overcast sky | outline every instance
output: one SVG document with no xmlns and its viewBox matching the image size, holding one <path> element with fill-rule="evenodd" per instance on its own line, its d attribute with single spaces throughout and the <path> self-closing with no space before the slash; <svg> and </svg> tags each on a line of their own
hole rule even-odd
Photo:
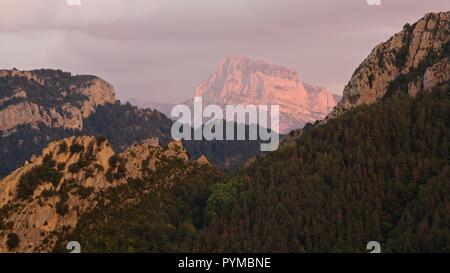
<svg viewBox="0 0 450 273">
<path fill-rule="evenodd" d="M 10 69 L 14 67 L 19 69 L 58 68 L 78 74 L 91 74 L 99 76 L 112 83 L 121 99 L 137 97 L 158 102 L 180 102 L 192 97 L 195 87 L 212 73 L 223 58 L 234 53 L 244 54 L 253 59 L 260 59 L 294 68 L 305 82 L 325 86 L 339 95 L 360 62 L 367 56 L 375 45 L 386 40 L 394 33 L 400 31 L 405 23 L 413 23 L 430 11 L 450 11 L 450 0 L 381 0 L 382 6 L 369 6 L 365 0 L 82 0 L 81 6 L 68 6 L 65 0 L 0 0 L 0 68 Z"/>
</svg>

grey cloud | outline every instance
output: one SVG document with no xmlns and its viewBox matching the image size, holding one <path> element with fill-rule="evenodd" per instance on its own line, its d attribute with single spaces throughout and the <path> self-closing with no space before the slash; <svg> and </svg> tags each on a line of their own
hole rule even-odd
<svg viewBox="0 0 450 273">
<path fill-rule="evenodd" d="M 121 98 L 134 97 L 143 97 L 149 100 L 179 102 L 192 96 L 194 88 L 212 72 L 221 59 L 232 53 L 239 52 L 256 59 L 262 59 L 296 68 L 304 80 L 330 88 L 339 93 L 356 67 L 374 46 L 401 29 L 404 23 L 415 21 L 429 11 L 449 10 L 448 0 L 382 0 L 383 7 L 369 7 L 364 0 L 183 0 L 84 0 L 81 7 L 68 7 L 63 0 L 15 0 L 13 5 L 10 0 L 0 0 L 0 41 L 1 57 L 6 68 L 16 67 L 20 68 L 45 67 L 60 68 L 78 73 L 87 73 L 101 76 L 114 84 Z"/>
</svg>

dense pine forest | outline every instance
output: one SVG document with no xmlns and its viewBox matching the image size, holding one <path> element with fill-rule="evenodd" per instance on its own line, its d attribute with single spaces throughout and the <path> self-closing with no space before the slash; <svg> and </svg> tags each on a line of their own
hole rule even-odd
<svg viewBox="0 0 450 273">
<path fill-rule="evenodd" d="M 100 206 L 81 218 L 74 233 L 63 235 L 61 241 L 74 240 L 81 242 L 84 252 L 191 252 L 364 252 L 367 242 L 374 240 L 381 242 L 382 252 L 450 252 L 450 158 L 450 95 L 448 85 L 429 93 L 419 93 L 415 99 L 405 94 L 394 94 L 373 105 L 358 107 L 336 118 L 307 130 L 293 144 L 283 146 L 276 152 L 260 156 L 255 162 L 233 174 L 218 175 L 216 171 L 204 166 L 187 178 L 181 178 L 172 185 L 163 185 L 148 193 L 140 194 L 145 181 L 153 181 L 156 177 L 148 177 L 139 182 L 129 183 L 126 190 L 111 192 L 110 202 Z M 132 195 L 137 200 L 130 205 Z M 62 242 L 57 250 L 65 249 Z"/>
</svg>

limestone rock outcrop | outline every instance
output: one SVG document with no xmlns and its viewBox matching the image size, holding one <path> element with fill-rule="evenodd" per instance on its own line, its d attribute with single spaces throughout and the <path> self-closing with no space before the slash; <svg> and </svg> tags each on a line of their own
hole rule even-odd
<svg viewBox="0 0 450 273">
<path fill-rule="evenodd" d="M 449 84 L 450 78 L 450 12 L 442 12 L 438 13 L 429 13 L 413 25 L 406 24 L 401 32 L 397 33 L 387 41 L 376 46 L 370 54 L 361 64 L 354 73 L 350 81 L 344 89 L 342 100 L 329 116 L 336 116 L 356 106 L 363 104 L 371 104 L 388 94 L 399 92 L 407 92 L 413 96 L 422 91 L 429 91 L 434 88 Z"/>
<path fill-rule="evenodd" d="M 0 89 L 0 130 L 3 134 L 21 125 L 30 125 L 36 128 L 38 124 L 43 124 L 48 127 L 81 130 L 83 127 L 83 118 L 87 118 L 90 114 L 94 112 L 96 107 L 110 103 L 114 103 L 116 100 L 114 88 L 107 82 L 99 78 L 92 76 L 74 76 L 69 73 L 63 72 L 59 70 L 44 70 L 22 71 L 14 69 L 12 70 L 0 70 L 0 80 L 1 84 Z"/>
</svg>

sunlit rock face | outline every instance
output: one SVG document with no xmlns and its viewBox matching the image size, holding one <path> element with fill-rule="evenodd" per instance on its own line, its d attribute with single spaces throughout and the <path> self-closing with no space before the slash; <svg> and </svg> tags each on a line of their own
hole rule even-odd
<svg viewBox="0 0 450 273">
<path fill-rule="evenodd" d="M 415 96 L 418 92 L 431 90 L 449 83 L 450 79 L 450 12 L 442 12 L 440 13 L 429 13 L 412 25 L 406 24 L 402 31 L 398 32 L 387 41 L 376 46 L 369 55 L 356 70 L 343 92 L 343 98 L 330 116 L 331 118 L 362 104 L 370 104 L 375 102 L 386 95 L 402 92 Z"/>
<path fill-rule="evenodd" d="M 199 85 L 195 91 L 195 96 L 203 98 L 204 105 L 210 104 L 227 105 L 234 105 L 238 104 L 245 105 L 280 105 L 280 132 L 287 132 L 293 129 L 301 128 L 308 122 L 314 122 L 323 118 L 333 109 L 340 97 L 332 94 L 324 88 L 307 84 L 302 81 L 296 71 L 280 65 L 271 64 L 264 61 L 254 61 L 242 55 L 232 55 L 224 60 L 219 66 L 215 73 L 211 75 L 208 79 Z"/>
</svg>

